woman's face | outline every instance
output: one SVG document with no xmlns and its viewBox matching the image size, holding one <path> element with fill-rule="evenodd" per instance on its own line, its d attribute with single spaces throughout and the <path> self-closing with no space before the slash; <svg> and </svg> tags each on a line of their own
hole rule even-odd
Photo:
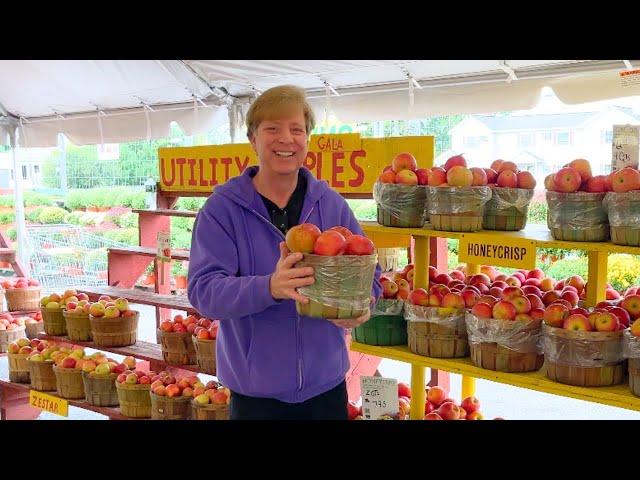
<svg viewBox="0 0 640 480">
<path fill-rule="evenodd" d="M 294 173 L 302 166 L 306 157 L 308 146 L 304 115 L 301 107 L 287 116 L 271 120 L 263 120 L 258 126 L 250 139 L 252 145 L 258 156 L 262 168 L 276 174 L 286 175 Z"/>
</svg>

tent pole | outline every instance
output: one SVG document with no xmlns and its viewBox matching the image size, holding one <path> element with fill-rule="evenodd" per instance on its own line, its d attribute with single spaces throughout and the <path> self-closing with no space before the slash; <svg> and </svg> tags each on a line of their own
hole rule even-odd
<svg viewBox="0 0 640 480">
<path fill-rule="evenodd" d="M 66 148 L 65 143 L 64 136 L 61 132 L 58 136 L 58 144 L 60 152 L 59 174 L 60 176 L 60 185 L 63 195 L 66 196 L 68 188 L 67 182 L 66 159 Z"/>
<path fill-rule="evenodd" d="M 14 174 L 14 189 L 15 211 L 15 220 L 17 235 L 17 256 L 23 266 L 25 275 L 29 276 L 30 265 L 28 260 L 28 256 L 26 238 L 26 230 L 21 178 L 22 172 L 18 168 L 16 135 L 18 130 L 16 125 L 10 133 L 10 140 L 12 151 L 12 158 Z"/>
<path fill-rule="evenodd" d="M 228 113 L 230 125 L 230 134 L 232 143 L 237 143 L 237 106 L 234 104 L 228 107 Z"/>
</svg>

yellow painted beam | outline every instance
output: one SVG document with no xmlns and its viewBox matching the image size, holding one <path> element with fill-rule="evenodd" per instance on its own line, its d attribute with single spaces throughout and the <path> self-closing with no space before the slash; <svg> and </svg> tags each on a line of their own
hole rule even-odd
<svg viewBox="0 0 640 480">
<path fill-rule="evenodd" d="M 426 400 L 425 379 L 425 367 L 413 364 L 412 363 L 411 372 L 411 389 L 412 391 L 410 415 L 410 419 L 415 420 L 422 420 L 424 417 L 424 412 Z"/>
<path fill-rule="evenodd" d="M 585 303 L 587 307 L 593 307 L 598 303 L 606 299 L 607 272 L 608 268 L 608 252 L 592 251 L 588 253 L 588 282 Z"/>
<path fill-rule="evenodd" d="M 428 289 L 428 276 L 429 254 L 429 237 L 415 237 L 415 257 L 414 262 L 415 266 L 414 283 L 414 288 L 421 288 Z"/>
<path fill-rule="evenodd" d="M 475 396 L 476 379 L 465 375 L 463 375 L 462 378 L 461 400 L 470 396 Z"/>
<path fill-rule="evenodd" d="M 467 263 L 467 275 L 472 275 L 479 274 L 480 272 L 480 265 L 478 264 L 471 263 Z"/>
</svg>

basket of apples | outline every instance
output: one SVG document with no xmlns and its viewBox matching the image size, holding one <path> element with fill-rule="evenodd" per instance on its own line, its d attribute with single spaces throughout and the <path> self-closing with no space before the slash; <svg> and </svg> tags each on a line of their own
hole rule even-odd
<svg viewBox="0 0 640 480">
<path fill-rule="evenodd" d="M 465 320 L 465 301 L 462 295 L 451 291 L 445 285 L 434 285 L 430 288 L 431 293 L 422 288 L 415 289 L 410 293 L 406 302 L 404 316 L 407 321 L 408 343 L 410 351 L 419 355 L 440 358 L 458 358 L 468 356 L 469 352 Z"/>
<path fill-rule="evenodd" d="M 352 330 L 352 338 L 358 342 L 370 345 L 377 345 L 386 346 L 407 344 L 407 323 L 404 317 L 404 305 L 413 284 L 414 264 L 408 264 L 402 271 L 383 274 L 380 279 L 383 289 L 383 298 L 379 298 L 373 307 L 370 320 Z"/>
<path fill-rule="evenodd" d="M 230 408 L 229 406 L 231 394 L 230 390 L 216 382 L 209 382 L 204 388 L 204 392 L 196 394 L 196 390 L 194 390 L 194 398 L 191 402 L 192 414 L 192 419 L 197 420 L 229 420 L 230 416 Z M 197 389 L 198 393 L 201 390 Z"/>
<path fill-rule="evenodd" d="M 129 309 L 128 301 L 122 297 L 114 301 L 108 296 L 104 295 L 99 297 L 99 301 L 91 304 L 89 308 L 89 319 L 91 326 L 91 332 L 95 346 L 112 347 L 127 346 L 135 344 L 137 339 L 137 329 L 139 317 L 139 312 Z"/>
<path fill-rule="evenodd" d="M 19 339 L 9 344 L 8 349 L 9 378 L 11 382 L 22 383 L 30 383 L 29 369 L 27 359 L 34 350 L 37 350 L 38 345 L 42 343 L 41 349 L 45 348 L 47 343 L 38 339 L 34 339 L 30 340 L 26 338 L 19 338 Z"/>
<path fill-rule="evenodd" d="M 71 293 L 72 295 L 64 299 L 64 307 L 62 313 L 65 320 L 67 333 L 70 340 L 75 341 L 90 341 L 93 339 L 91 331 L 91 324 L 89 319 L 90 305 L 88 295 L 84 293 L 78 293 L 74 290 L 67 290 L 64 295 Z"/>
<path fill-rule="evenodd" d="M 216 341 L 219 322 L 204 318 L 198 320 L 196 328 L 194 329 L 192 339 L 196 354 L 197 364 L 200 371 L 207 374 L 216 375 Z"/>
<path fill-rule="evenodd" d="M 56 377 L 53 370 L 54 362 L 53 353 L 60 351 L 60 347 L 51 342 L 41 342 L 36 349 L 32 351 L 27 358 L 27 362 L 29 373 L 31 388 L 40 391 L 56 391 Z"/>
<path fill-rule="evenodd" d="M 130 356 L 125 357 L 121 363 L 113 365 L 115 362 L 105 357 L 100 351 L 92 355 L 81 358 L 76 358 L 76 368 L 81 368 L 86 401 L 90 404 L 95 406 L 110 407 L 119 405 L 119 400 L 115 382 L 119 374 L 129 373 L 129 370 L 134 371 L 136 366 L 136 359 Z"/>
<path fill-rule="evenodd" d="M 489 169 L 482 169 L 472 168 L 473 176 L 486 174 L 488 183 L 492 189 L 492 197 L 485 205 L 483 221 L 483 228 L 491 230 L 512 231 L 522 230 L 526 225 L 529 205 L 533 196 L 536 183 L 535 179 L 529 171 L 519 171 L 515 163 L 510 161 L 495 160 Z M 482 172 L 476 170 L 484 170 Z"/>
<path fill-rule="evenodd" d="M 547 306 L 544 313 L 544 347 L 546 362 L 546 374 L 549 379 L 565 384 L 586 387 L 607 386 L 623 383 L 626 365 L 623 353 L 623 331 L 629 323 L 629 313 L 640 309 L 640 295 L 629 295 L 615 307 L 605 302 L 599 303 L 594 310 L 590 311 L 580 307 L 571 309 L 568 305 L 559 300 Z"/>
<path fill-rule="evenodd" d="M 192 365 L 197 363 L 196 353 L 192 337 L 194 331 L 197 326 L 197 318 L 192 315 L 185 317 L 179 314 L 175 316 L 172 321 L 168 320 L 163 321 L 157 331 L 157 335 L 162 348 L 163 359 L 167 363 L 173 365 Z"/>
<path fill-rule="evenodd" d="M 545 179 L 546 197 L 548 206 L 547 225 L 554 239 L 559 240 L 592 242 L 605 241 L 609 238 L 609 227 L 607 215 L 603 205 L 603 200 L 606 194 L 607 186 L 606 176 L 593 176 L 589 162 L 584 159 L 575 159 L 556 173 L 548 175 Z"/>
<path fill-rule="evenodd" d="M 391 165 L 384 168 L 383 172 L 375 183 L 373 190 L 373 197 L 377 205 L 377 220 L 379 224 L 391 227 L 409 227 L 420 228 L 425 224 L 426 200 L 427 169 L 418 169 L 415 157 L 406 151 L 395 156 Z"/>
<path fill-rule="evenodd" d="M 434 167 L 428 172 L 427 207 L 433 229 L 442 231 L 471 232 L 481 230 L 483 221 L 484 207 L 485 203 L 491 199 L 492 191 L 487 185 L 486 173 L 480 168 L 468 169 L 466 160 L 461 154 L 448 158 L 443 167 Z"/>
<path fill-rule="evenodd" d="M 299 293 L 309 298 L 309 302 L 305 304 L 295 302 L 298 314 L 312 317 L 336 319 L 341 318 L 355 318 L 363 315 L 370 307 L 371 292 L 377 261 L 373 242 L 364 236 L 353 234 L 346 227 L 336 226 L 322 232 L 316 225 L 305 223 L 291 228 L 286 234 L 286 245 L 291 252 L 303 252 L 303 259 L 296 264 L 296 268 L 303 267 L 313 267 L 315 281 L 312 285 L 298 288 Z"/>
<path fill-rule="evenodd" d="M 39 306 L 39 300 L 41 293 L 41 288 L 37 280 L 30 278 L 15 277 L 17 278 L 9 278 L 2 280 L 1 284 L 4 291 L 8 311 L 18 311 L 37 310 Z"/>
<path fill-rule="evenodd" d="M 544 362 L 541 323 L 540 315 L 533 315 L 531 302 L 520 287 L 510 286 L 503 289 L 500 295 L 501 299 L 492 304 L 491 300 L 487 301 L 484 297 L 478 298 L 471 309 L 466 315 L 466 322 L 472 361 L 476 366 L 491 370 L 507 372 L 522 372 L 535 371 L 541 368 Z"/>
<path fill-rule="evenodd" d="M 37 338 L 40 333 L 44 333 L 44 323 L 42 313 L 39 309 L 37 312 L 31 313 L 25 318 L 26 336 L 30 339 Z"/>
<path fill-rule="evenodd" d="M 625 356 L 628 360 L 629 384 L 630 389 L 635 396 L 640 396 L 640 319 L 634 320 L 629 329 L 624 330 L 624 336 L 623 351 Z M 638 316 L 640 316 L 640 312 L 638 312 Z"/>
<path fill-rule="evenodd" d="M 640 172 L 632 167 L 626 167 L 622 169 L 612 172 L 606 179 L 607 190 L 613 190 L 606 193 L 603 201 L 603 205 L 607 213 L 610 226 L 611 241 L 616 244 L 634 246 L 640 246 Z"/>
<path fill-rule="evenodd" d="M 205 386 L 196 375 L 191 375 L 178 380 L 168 372 L 163 371 L 152 377 L 151 390 L 151 418 L 159 420 L 188 420 L 191 416 L 191 401 L 194 397 L 194 392 L 203 393 L 205 390 Z"/>
<path fill-rule="evenodd" d="M 66 399 L 85 399 L 84 383 L 82 377 L 82 367 L 84 363 L 85 352 L 83 348 L 74 348 L 71 352 L 66 349 L 62 349 L 51 355 L 54 361 L 53 369 L 56 379 L 56 385 L 57 395 Z M 110 368 L 105 357 L 105 363 L 99 365 L 100 371 L 110 371 Z"/>
<path fill-rule="evenodd" d="M 140 370 L 124 372 L 118 375 L 115 382 L 121 413 L 125 416 L 132 418 L 151 418 L 151 398 L 150 394 L 151 388 L 151 379 L 148 374 Z"/>
<path fill-rule="evenodd" d="M 4 353 L 8 351 L 9 344 L 25 336 L 25 319 L 22 317 L 18 317 L 14 318 L 11 313 L 5 312 L 0 314 L 0 353 Z"/>
<path fill-rule="evenodd" d="M 56 293 L 45 296 L 40 299 L 40 309 L 44 325 L 44 329 L 47 335 L 60 336 L 67 334 L 66 323 L 63 313 L 64 308 L 68 299 L 77 303 L 78 299 L 74 295 L 75 291 L 67 290 L 62 296 Z"/>
</svg>

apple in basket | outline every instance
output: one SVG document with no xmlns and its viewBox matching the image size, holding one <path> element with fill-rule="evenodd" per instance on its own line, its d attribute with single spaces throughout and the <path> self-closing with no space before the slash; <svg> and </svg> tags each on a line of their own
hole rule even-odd
<svg viewBox="0 0 640 480">
<path fill-rule="evenodd" d="M 105 318 L 115 318 L 120 317 L 120 310 L 115 306 L 110 306 L 105 308 L 104 315 Z"/>
<path fill-rule="evenodd" d="M 297 225 L 288 230 L 285 239 L 286 244 L 289 251 L 293 252 L 312 253 L 317 239 L 321 234 L 321 231 L 316 225 L 308 223 Z"/>
<path fill-rule="evenodd" d="M 99 302 L 94 302 L 96 303 L 92 303 L 89 309 L 89 313 L 94 317 L 103 317 L 105 314 L 105 308 L 103 304 Z"/>
</svg>

